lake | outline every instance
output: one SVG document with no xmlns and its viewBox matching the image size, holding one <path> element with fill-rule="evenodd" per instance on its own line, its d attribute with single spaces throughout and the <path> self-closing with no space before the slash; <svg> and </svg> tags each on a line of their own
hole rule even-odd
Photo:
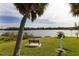
<svg viewBox="0 0 79 59">
<path fill-rule="evenodd" d="M 48 36 L 56 37 L 57 33 L 61 31 L 62 32 L 64 32 L 65 36 L 76 36 L 76 33 L 79 32 L 78 30 L 71 30 L 73 31 L 69 30 L 27 30 L 23 31 L 26 32 L 30 35 L 32 35 L 36 37 L 40 37 L 41 35 L 41 37 Z M 17 30 L 13 31 L 14 30 L 10 31 L 6 30 L 7 31 L 1 30 L 0 29 L 0 34 L 2 34 L 8 32 L 19 32 Z"/>
</svg>

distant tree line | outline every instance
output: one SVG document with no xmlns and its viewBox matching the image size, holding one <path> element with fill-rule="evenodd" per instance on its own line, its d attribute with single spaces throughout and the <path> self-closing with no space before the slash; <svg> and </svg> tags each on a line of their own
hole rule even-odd
<svg viewBox="0 0 79 59">
<path fill-rule="evenodd" d="M 39 28 L 31 28 L 33 27 L 29 28 L 29 27 L 23 29 L 26 30 L 78 30 L 79 28 L 79 26 L 76 27 L 53 27 L 55 28 L 50 27 L 44 28 L 45 27 Z M 19 30 L 19 28 L 14 27 L 10 27 L 5 29 L 0 29 L 1 30 Z"/>
</svg>

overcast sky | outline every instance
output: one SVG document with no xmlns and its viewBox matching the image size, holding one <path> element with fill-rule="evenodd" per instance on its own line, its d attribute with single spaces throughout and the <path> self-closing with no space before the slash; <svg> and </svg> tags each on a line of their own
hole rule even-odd
<svg viewBox="0 0 79 59">
<path fill-rule="evenodd" d="M 70 12 L 70 7 L 68 3 L 49 3 L 49 4 L 46 9 L 43 15 L 42 16 L 37 18 L 37 20 L 32 23 L 30 20 L 27 20 L 26 25 L 28 27 L 65 27 L 63 26 L 67 27 L 74 26 L 74 23 L 77 22 L 78 23 L 79 22 L 79 18 L 73 17 Z M 18 12 L 13 4 L 9 3 L 0 3 L 0 27 L 16 27 L 14 26 L 18 27 L 21 21 L 22 17 L 22 15 Z"/>
</svg>

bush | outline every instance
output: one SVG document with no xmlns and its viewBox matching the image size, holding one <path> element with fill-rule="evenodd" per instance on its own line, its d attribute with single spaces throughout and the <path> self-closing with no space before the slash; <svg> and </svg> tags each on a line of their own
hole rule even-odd
<svg viewBox="0 0 79 59">
<path fill-rule="evenodd" d="M 7 32 L 3 34 L 0 36 L 5 36 L 2 38 L 4 41 L 8 41 L 15 40 L 16 36 L 17 35 L 13 32 Z"/>
<path fill-rule="evenodd" d="M 33 35 L 29 35 L 26 33 L 24 33 L 23 38 L 23 40 L 26 39 L 33 37 Z"/>
<path fill-rule="evenodd" d="M 17 34 L 13 32 L 7 32 L 3 34 L 0 36 L 4 38 L 0 38 L 0 40 L 9 41 L 11 41 L 16 40 Z M 23 37 L 23 41 L 25 39 L 27 39 L 34 36 L 30 35 L 26 34 L 28 33 L 24 33 Z"/>
</svg>

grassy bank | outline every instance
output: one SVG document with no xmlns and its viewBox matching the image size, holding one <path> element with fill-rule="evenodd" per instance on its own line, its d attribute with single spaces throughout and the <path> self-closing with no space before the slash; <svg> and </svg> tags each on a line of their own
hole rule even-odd
<svg viewBox="0 0 79 59">
<path fill-rule="evenodd" d="M 23 44 L 21 52 L 22 57 L 23 56 L 56 56 L 60 54 L 55 51 L 59 48 L 59 39 L 55 38 L 40 38 L 40 43 L 41 41 L 42 46 L 37 48 L 29 48 L 24 46 L 27 44 L 28 44 L 28 38 L 27 40 L 23 40 Z M 65 51 L 66 52 L 61 54 L 61 55 L 66 56 L 79 56 L 79 39 L 78 39 L 75 37 L 66 37 L 64 40 L 64 44 L 63 44 Z M 11 55 L 12 55 L 15 44 L 15 41 L 9 41 L 11 42 L 7 41 L 8 42 L 4 41 L 0 41 L 0 55 L 4 56 Z"/>
</svg>

